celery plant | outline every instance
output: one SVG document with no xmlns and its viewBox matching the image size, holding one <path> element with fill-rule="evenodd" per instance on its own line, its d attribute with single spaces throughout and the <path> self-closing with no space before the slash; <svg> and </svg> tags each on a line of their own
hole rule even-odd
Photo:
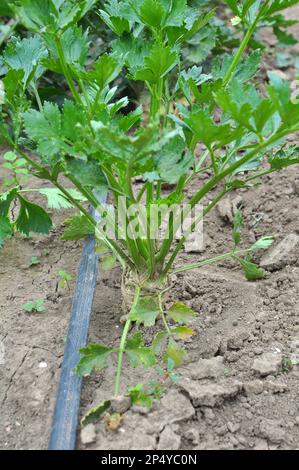
<svg viewBox="0 0 299 470">
<path fill-rule="evenodd" d="M 166 312 L 164 306 L 165 293 L 169 290 L 169 276 L 230 257 L 241 263 L 249 280 L 261 278 L 261 270 L 249 259 L 255 250 L 268 247 L 272 239 L 263 238 L 247 249 L 239 249 L 241 218 L 236 216 L 233 236 L 234 246 L 232 250 L 209 260 L 182 266 L 175 262 L 186 240 L 185 234 L 176 240 L 177 222 L 170 212 L 164 241 L 151 236 L 150 207 L 183 203 L 188 189 L 201 173 L 207 175 L 188 202 L 189 211 L 181 211 L 178 215 L 184 219 L 213 189 L 218 192 L 190 226 L 194 232 L 202 217 L 206 216 L 225 195 L 236 189 L 250 187 L 259 182 L 263 176 L 299 162 L 297 146 L 286 144 L 287 137 L 299 132 L 299 104 L 292 101 L 289 83 L 270 71 L 266 94 L 262 94 L 254 78 L 259 68 L 261 53 L 257 50 L 247 56 L 246 49 L 257 27 L 279 18 L 281 10 L 296 3 L 292 0 L 227 1 L 235 21 L 243 25 L 244 35 L 234 55 L 217 58 L 204 74 L 202 67 L 183 68 L 182 51 L 186 43 L 209 23 L 215 13 L 214 9 L 202 11 L 188 6 L 187 0 L 110 0 L 99 10 L 95 0 L 20 0 L 11 6 L 18 21 L 33 34 L 24 39 L 13 38 L 4 50 L 2 60 L 5 70 L 0 131 L 3 144 L 19 158 L 26 161 L 31 174 L 52 184 L 44 193 L 52 202 L 56 198 L 78 209 L 78 213 L 68 220 L 63 239 L 77 239 L 93 233 L 99 238 L 99 249 L 104 255 L 103 263 L 110 267 L 115 259 L 123 269 L 123 293 L 128 314 L 119 347 L 112 348 L 101 345 L 90 345 L 82 350 L 82 358 L 77 369 L 79 373 L 85 375 L 105 367 L 111 354 L 118 354 L 115 395 L 119 395 L 121 388 L 121 372 L 125 353 L 134 367 L 141 365 L 154 366 L 161 353 L 169 373 L 182 362 L 186 354 L 180 341 L 192 336 L 192 330 L 186 326 L 193 318 L 194 312 L 182 303 L 176 303 Z M 18 231 L 28 235 L 32 231 L 48 233 L 53 222 L 45 210 L 26 199 L 31 190 L 17 185 L 0 196 L 0 243 Z M 108 191 L 117 209 L 120 199 L 125 202 L 125 213 L 136 204 L 145 202 L 147 227 L 145 235 L 132 238 L 125 232 L 124 236 L 114 238 L 100 230 L 86 207 L 87 202 L 108 217 L 97 196 Z M 80 21 L 91 9 L 95 9 L 99 17 L 115 35 L 110 52 L 91 61 L 88 31 L 81 30 Z M 49 72 L 59 75 L 62 85 L 67 84 L 68 92 L 62 105 L 42 100 L 39 91 L 40 80 Z M 128 113 L 129 99 L 119 93 L 123 80 L 142 85 L 149 102 L 149 107 L 134 103 L 134 110 Z M 129 338 L 132 323 L 151 327 L 159 317 L 164 328 L 154 339 L 153 345 L 145 346 L 141 331 Z M 9 209 L 16 200 L 19 207 L 19 214 L 13 220 Z M 167 197 L 162 189 L 165 182 L 173 188 Z M 69 181 L 69 186 L 61 181 L 62 175 Z M 137 215 L 137 224 L 140 228 L 143 222 Z M 137 177 L 142 179 L 141 185 L 135 185 Z"/>
</svg>

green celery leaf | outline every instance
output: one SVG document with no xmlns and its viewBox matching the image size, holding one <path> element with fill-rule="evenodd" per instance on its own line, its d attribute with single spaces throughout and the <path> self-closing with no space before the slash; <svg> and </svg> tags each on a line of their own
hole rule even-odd
<svg viewBox="0 0 299 470">
<path fill-rule="evenodd" d="M 187 341 L 190 340 L 193 335 L 194 335 L 194 331 L 193 329 L 186 326 L 180 326 L 172 328 L 171 329 L 172 336 L 173 334 L 175 338 L 177 340 Z"/>
<path fill-rule="evenodd" d="M 187 353 L 184 348 L 179 345 L 172 339 L 171 339 L 167 348 L 166 352 L 164 356 L 164 360 L 167 362 L 171 361 L 174 365 L 174 367 L 179 367 L 187 357 Z"/>
<path fill-rule="evenodd" d="M 39 193 L 43 195 L 47 198 L 48 207 L 52 209 L 66 209 L 71 208 L 74 206 L 59 189 L 55 188 L 40 188 Z M 68 191 L 74 199 L 80 202 L 84 202 L 85 199 L 80 192 L 73 188 L 69 188 Z"/>
<path fill-rule="evenodd" d="M 159 306 L 157 301 L 154 297 L 146 296 L 140 298 L 135 309 L 131 313 L 130 317 L 132 321 L 134 321 L 138 324 L 144 324 L 145 327 L 150 327 L 154 325 L 158 316 L 160 312 Z"/>
<path fill-rule="evenodd" d="M 157 155 L 155 158 L 157 160 L 156 167 L 161 179 L 166 182 L 173 184 L 177 182 L 181 176 L 185 175 L 188 171 L 190 167 L 193 160 L 191 153 L 188 152 L 184 153 L 185 147 L 185 142 L 180 136 L 176 136 L 166 143 L 166 144 Z"/>
<path fill-rule="evenodd" d="M 107 183 L 105 175 L 104 175 L 98 162 L 93 160 L 87 161 L 77 159 L 73 158 L 66 158 L 67 166 L 67 172 L 75 178 L 84 186 L 88 186 L 93 188 L 106 187 Z"/>
<path fill-rule="evenodd" d="M 173 304 L 171 308 L 167 311 L 167 315 L 174 321 L 177 323 L 181 324 L 185 324 L 189 323 L 196 317 L 196 313 L 189 307 L 183 303 L 182 302 L 178 302 L 174 304 Z"/>
<path fill-rule="evenodd" d="M 187 4 L 187 0 L 161 0 L 161 2 L 164 7 L 166 11 L 166 17 L 164 23 L 164 27 L 178 27 L 182 26 L 185 22 L 186 17 L 188 12 Z"/>
<path fill-rule="evenodd" d="M 40 64 L 42 59 L 47 58 L 48 53 L 38 36 L 34 36 L 30 38 L 19 40 L 14 38 L 10 41 L 5 50 L 3 55 L 4 61 L 10 68 L 16 71 L 22 70 L 24 74 L 22 79 L 25 87 L 33 79 L 38 79 L 43 73 L 44 69 Z"/>
<path fill-rule="evenodd" d="M 141 332 L 136 332 L 133 338 L 127 341 L 125 349 L 132 367 L 136 368 L 142 365 L 146 367 L 151 367 L 156 364 L 156 358 L 153 352 L 150 347 L 145 347 L 144 344 L 143 337 Z"/>
<path fill-rule="evenodd" d="M 0 248 L 3 246 L 5 241 L 13 235 L 13 227 L 8 218 L 9 217 L 6 217 L 0 216 Z"/>
<path fill-rule="evenodd" d="M 98 405 L 89 410 L 84 416 L 81 420 L 81 426 L 85 426 L 98 420 L 103 413 L 108 410 L 111 405 L 111 403 L 109 400 L 105 400 Z"/>
<path fill-rule="evenodd" d="M 238 260 L 242 266 L 247 280 L 251 281 L 263 279 L 265 276 L 265 271 L 257 265 L 254 263 L 246 259 L 238 259 Z"/>
<path fill-rule="evenodd" d="M 28 29 L 38 32 L 45 29 L 52 31 L 65 31 L 70 26 L 78 22 L 93 6 L 96 2 L 96 0 L 44 0 L 22 0 L 21 5 L 14 5 L 13 8 L 23 25 Z"/>
<path fill-rule="evenodd" d="M 2 194 L 0 194 L 0 216 L 5 217 L 7 217 L 8 216 L 10 207 L 12 202 L 17 196 L 17 190 L 15 189 L 13 189 L 9 191 Z"/>
<path fill-rule="evenodd" d="M 36 110 L 32 109 L 24 113 L 24 122 L 26 131 L 30 139 L 37 143 L 40 153 L 46 157 L 52 156 L 58 153 L 63 146 L 61 123 L 61 115 L 58 107 L 56 104 L 45 102 L 44 106 L 43 113 Z"/>
<path fill-rule="evenodd" d="M 110 83 L 118 76 L 122 68 L 122 61 L 121 61 L 115 57 L 117 56 L 105 54 L 100 57 L 96 62 L 94 66 L 94 70 L 90 71 L 90 76 L 94 79 L 101 90 L 105 88 Z"/>
<path fill-rule="evenodd" d="M 88 31 L 83 32 L 81 27 L 74 27 L 69 28 L 61 35 L 61 43 L 66 63 L 77 69 L 83 69 L 86 61 L 89 47 Z M 50 53 L 50 58 L 43 61 L 43 62 L 49 69 L 58 73 L 62 73 L 62 71 L 58 56 L 56 45 L 52 34 L 44 34 L 44 38 Z"/>
<path fill-rule="evenodd" d="M 46 211 L 41 207 L 28 201 L 18 194 L 20 205 L 20 209 L 18 217 L 16 221 L 16 226 L 18 230 L 26 235 L 30 235 L 30 232 L 42 233 L 47 234 L 52 227 L 52 221 Z"/>
<path fill-rule="evenodd" d="M 90 375 L 94 371 L 99 371 L 107 366 L 107 361 L 109 356 L 113 351 L 113 349 L 99 344 L 90 344 L 85 347 L 80 349 L 80 353 L 82 356 L 76 368 L 76 373 L 82 376 Z"/>
<path fill-rule="evenodd" d="M 234 139 L 231 128 L 229 124 L 219 125 L 215 125 L 212 120 L 210 116 L 203 110 L 199 110 L 189 115 L 188 117 L 184 118 L 184 122 L 188 125 L 191 130 L 201 142 L 202 142 L 208 147 L 215 143 L 222 145 Z"/>
<path fill-rule="evenodd" d="M 86 216 L 77 214 L 72 217 L 66 220 L 64 224 L 67 228 L 65 229 L 61 238 L 63 240 L 78 240 L 84 238 L 89 235 L 94 235 L 95 231 L 95 227 Z"/>
<path fill-rule="evenodd" d="M 268 158 L 269 162 L 272 169 L 279 170 L 288 166 L 299 163 L 299 147 L 295 145 L 291 145 L 291 146 L 284 148 L 277 152 L 273 155 Z"/>
<path fill-rule="evenodd" d="M 259 239 L 251 246 L 251 250 L 255 251 L 256 250 L 262 249 L 266 249 L 270 247 L 273 243 L 274 242 L 274 238 L 272 237 L 263 237 Z"/>
<path fill-rule="evenodd" d="M 152 48 L 149 56 L 144 59 L 144 67 L 140 69 L 135 72 L 134 77 L 137 80 L 147 81 L 150 83 L 156 83 L 162 78 L 166 75 L 177 65 L 178 61 L 178 55 L 176 51 L 172 51 L 170 47 L 159 43 L 155 43 Z"/>
<path fill-rule="evenodd" d="M 141 20 L 144 24 L 153 28 L 161 28 L 164 22 L 164 19 L 166 12 L 159 0 L 144 0 L 144 1 L 139 11 L 139 16 Z"/>
<path fill-rule="evenodd" d="M 116 258 L 114 255 L 106 255 L 101 258 L 101 269 L 104 271 L 108 271 L 115 267 L 117 259 Z"/>
</svg>

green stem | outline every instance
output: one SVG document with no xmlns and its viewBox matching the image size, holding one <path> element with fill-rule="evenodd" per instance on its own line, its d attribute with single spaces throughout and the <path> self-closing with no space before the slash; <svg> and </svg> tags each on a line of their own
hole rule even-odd
<svg viewBox="0 0 299 470">
<path fill-rule="evenodd" d="M 18 21 L 14 20 L 12 20 L 5 26 L 7 26 L 7 30 L 6 31 L 0 38 L 0 47 L 5 43 L 8 38 L 9 40 L 9 38 L 15 29 L 18 25 Z"/>
<path fill-rule="evenodd" d="M 84 214 L 95 227 L 97 224 L 93 217 L 89 213 L 79 202 L 75 200 L 69 192 L 57 181 L 52 179 L 50 173 L 48 173 L 47 179 L 64 194 L 67 198 L 74 206 L 78 208 L 81 213 Z M 109 246 L 118 256 L 118 258 L 124 262 L 134 270 L 134 264 L 124 251 L 120 248 L 116 242 L 107 238 L 106 241 Z M 43 172 L 48 171 L 33 160 L 24 152 L 14 145 L 14 149 L 39 172 Z"/>
<path fill-rule="evenodd" d="M 247 31 L 233 60 L 224 78 L 223 83 L 225 85 L 227 85 L 235 69 L 240 61 L 245 50 L 252 36 L 261 17 L 266 9 L 269 2 L 269 0 L 267 0 L 256 17 L 254 21 L 250 26 Z"/>
<path fill-rule="evenodd" d="M 148 257 L 149 265 L 149 271 L 151 277 L 154 274 L 155 270 L 155 246 L 154 242 L 151 237 L 151 222 L 150 218 L 151 212 L 151 206 L 153 199 L 153 183 L 147 183 L 146 205 L 147 209 L 147 227 L 146 225 L 147 235 L 148 251 L 149 259 Z"/>
<path fill-rule="evenodd" d="M 36 86 L 34 82 L 32 83 L 32 87 L 36 100 L 39 110 L 42 114 L 43 111 L 43 107 L 38 91 Z"/>
<path fill-rule="evenodd" d="M 132 313 L 135 309 L 138 303 L 140 295 L 141 290 L 139 286 L 136 286 L 135 292 L 134 299 L 131 309 L 122 334 L 119 350 L 118 355 L 118 362 L 116 375 L 115 386 L 115 390 L 114 394 L 115 396 L 119 396 L 120 392 L 121 372 L 122 374 L 123 359 L 127 338 L 130 328 L 132 322 L 131 317 L 130 319 Z"/>
<path fill-rule="evenodd" d="M 80 96 L 75 86 L 70 72 L 67 64 L 65 60 L 64 52 L 62 46 L 60 38 L 56 36 L 55 39 L 56 47 L 63 73 L 64 74 L 67 81 L 69 87 L 75 100 L 78 104 L 82 106 L 83 104 Z"/>
<path fill-rule="evenodd" d="M 250 247 L 249 249 L 227 252 L 227 253 L 196 263 L 189 264 L 182 267 L 174 270 L 173 273 L 180 273 L 194 269 L 195 269 L 208 265 L 224 260 L 231 257 L 234 257 L 235 255 L 244 254 L 252 251 Z"/>
<path fill-rule="evenodd" d="M 193 207 L 212 189 L 222 180 L 229 174 L 233 174 L 235 170 L 249 161 L 253 158 L 262 150 L 273 144 L 281 139 L 286 136 L 299 131 L 299 126 L 295 127 L 278 132 L 270 137 L 269 139 L 258 145 L 255 149 L 250 152 L 246 154 L 232 165 L 228 167 L 224 170 L 216 175 L 207 182 L 193 197 L 190 201 L 191 208 Z"/>
<path fill-rule="evenodd" d="M 92 205 L 95 209 L 100 205 L 100 204 L 96 197 L 89 191 L 74 177 L 72 175 L 68 174 L 67 176 L 68 178 L 74 185 L 85 197 Z"/>
<path fill-rule="evenodd" d="M 166 330 L 169 336 L 173 335 L 172 334 L 172 333 L 167 322 L 164 312 L 162 304 L 162 296 L 160 293 L 158 297 L 159 308 L 162 320 Z"/>
<path fill-rule="evenodd" d="M 184 235 L 180 240 L 170 258 L 165 267 L 163 271 L 162 277 L 166 276 L 167 274 L 171 268 L 177 256 L 187 239 Z M 209 205 L 203 212 L 203 213 L 200 218 L 195 221 L 194 222 L 191 227 L 191 231 L 193 231 L 200 220 L 208 214 L 212 209 L 228 191 L 227 190 L 223 190 Z"/>
</svg>

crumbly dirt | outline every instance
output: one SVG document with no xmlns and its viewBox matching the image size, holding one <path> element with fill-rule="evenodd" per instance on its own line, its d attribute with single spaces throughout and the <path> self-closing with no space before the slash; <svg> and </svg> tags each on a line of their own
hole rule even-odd
<svg viewBox="0 0 299 470">
<path fill-rule="evenodd" d="M 107 431 L 104 421 L 97 422 L 91 433 L 90 443 L 83 445 L 78 435 L 78 448 L 104 449 L 297 449 L 299 445 L 298 365 L 299 355 L 299 253 L 296 238 L 299 234 L 299 197 L 298 168 L 292 167 L 276 175 L 266 177 L 262 185 L 249 191 L 243 190 L 231 194 L 220 211 L 216 209 L 206 220 L 204 227 L 204 247 L 201 253 L 183 253 L 179 262 L 185 264 L 226 251 L 231 245 L 231 223 L 228 216 L 235 202 L 242 204 L 245 221 L 243 244 L 252 243 L 262 235 L 275 235 L 277 244 L 293 233 L 293 246 L 288 246 L 282 259 L 278 259 L 274 268 L 269 264 L 266 278 L 258 282 L 246 282 L 240 268 L 230 261 L 178 276 L 171 298 L 186 302 L 198 313 L 193 325 L 196 334 L 187 346 L 190 356 L 178 373 L 181 379 L 166 391 L 164 398 L 156 402 L 151 412 L 135 407 L 125 413 L 122 427 L 117 432 Z M 65 211 L 56 217 L 56 227 L 48 237 L 12 238 L 0 253 L 0 343 L 5 347 L 4 364 L 0 363 L 0 449 L 46 449 L 49 436 L 74 283 L 70 283 L 70 290 L 58 288 L 57 271 L 62 270 L 70 272 L 75 280 L 80 257 L 81 243 L 66 243 L 59 240 L 63 221 L 69 213 Z M 117 344 L 121 328 L 120 273 L 117 269 L 98 278 L 89 341 L 110 344 Z M 108 367 L 104 372 L 84 380 L 81 415 L 112 393 L 114 370 Z M 123 387 L 151 379 L 151 372 L 124 368 Z M 28 315 L 21 308 L 23 302 L 43 297 L 46 311 Z M 39 256 L 41 264 L 29 268 L 31 256 Z M 283 72 L 293 79 L 295 70 L 287 69 Z M 298 17 L 298 7 L 290 11 L 290 17 Z M 271 68 L 272 57 L 270 53 L 265 62 Z M 202 183 L 199 179 L 189 193 Z M 146 337 L 151 338 L 151 329 Z"/>
</svg>

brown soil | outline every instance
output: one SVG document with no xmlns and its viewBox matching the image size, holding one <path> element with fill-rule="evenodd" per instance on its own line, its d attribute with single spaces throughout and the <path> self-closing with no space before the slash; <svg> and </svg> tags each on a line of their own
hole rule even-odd
<svg viewBox="0 0 299 470">
<path fill-rule="evenodd" d="M 231 261 L 178 276 L 172 299 L 184 301 L 198 313 L 193 326 L 197 334 L 188 345 L 189 359 L 179 373 L 183 377 L 166 392 L 166 397 L 156 403 L 152 412 L 146 415 L 144 409 L 133 408 L 124 415 L 124 424 L 118 432 L 107 431 L 103 422 L 96 423 L 96 439 L 88 448 L 97 449 L 296 449 L 299 445 L 298 368 L 295 364 L 296 352 L 293 345 L 299 343 L 299 262 L 298 252 L 282 261 L 276 270 L 268 273 L 266 279 L 255 283 L 245 281 L 242 271 Z M 48 237 L 14 238 L 0 252 L 0 340 L 5 348 L 4 364 L 0 364 L 0 400 L 1 406 L 0 449 L 46 449 L 48 440 L 71 302 L 73 283 L 70 291 L 57 288 L 57 272 L 62 269 L 71 273 L 75 280 L 82 244 L 61 242 L 58 235 L 61 231 L 61 222 L 66 216 L 65 211 L 56 218 L 56 228 Z M 240 191 L 245 219 L 244 245 L 253 242 L 262 235 L 276 235 L 276 244 L 290 234 L 299 234 L 298 168 L 294 167 L 264 179 L 264 184 L 250 191 Z M 112 273 L 101 275 L 98 282 L 90 331 L 90 342 L 117 344 L 121 327 L 119 320 L 121 314 L 120 273 L 115 269 Z M 204 251 L 199 254 L 182 254 L 180 263 L 186 263 L 226 251 L 231 245 L 231 224 L 216 209 L 206 220 L 204 228 Z M 85 380 L 82 398 L 82 415 L 92 406 L 111 394 L 114 370 L 109 368 L 102 373 Z M 151 378 L 151 372 L 125 368 L 123 385 L 133 385 Z M 27 315 L 21 308 L 23 302 L 42 297 L 45 301 L 45 312 Z M 262 376 L 251 366 L 267 352 L 268 375 Z M 31 256 L 40 256 L 41 264 L 34 267 L 29 267 Z M 291 69 L 283 71 L 293 79 L 295 72 Z M 290 10 L 293 16 L 299 8 Z M 238 193 L 230 195 L 232 201 Z M 294 364 L 290 368 L 290 358 Z"/>
</svg>

